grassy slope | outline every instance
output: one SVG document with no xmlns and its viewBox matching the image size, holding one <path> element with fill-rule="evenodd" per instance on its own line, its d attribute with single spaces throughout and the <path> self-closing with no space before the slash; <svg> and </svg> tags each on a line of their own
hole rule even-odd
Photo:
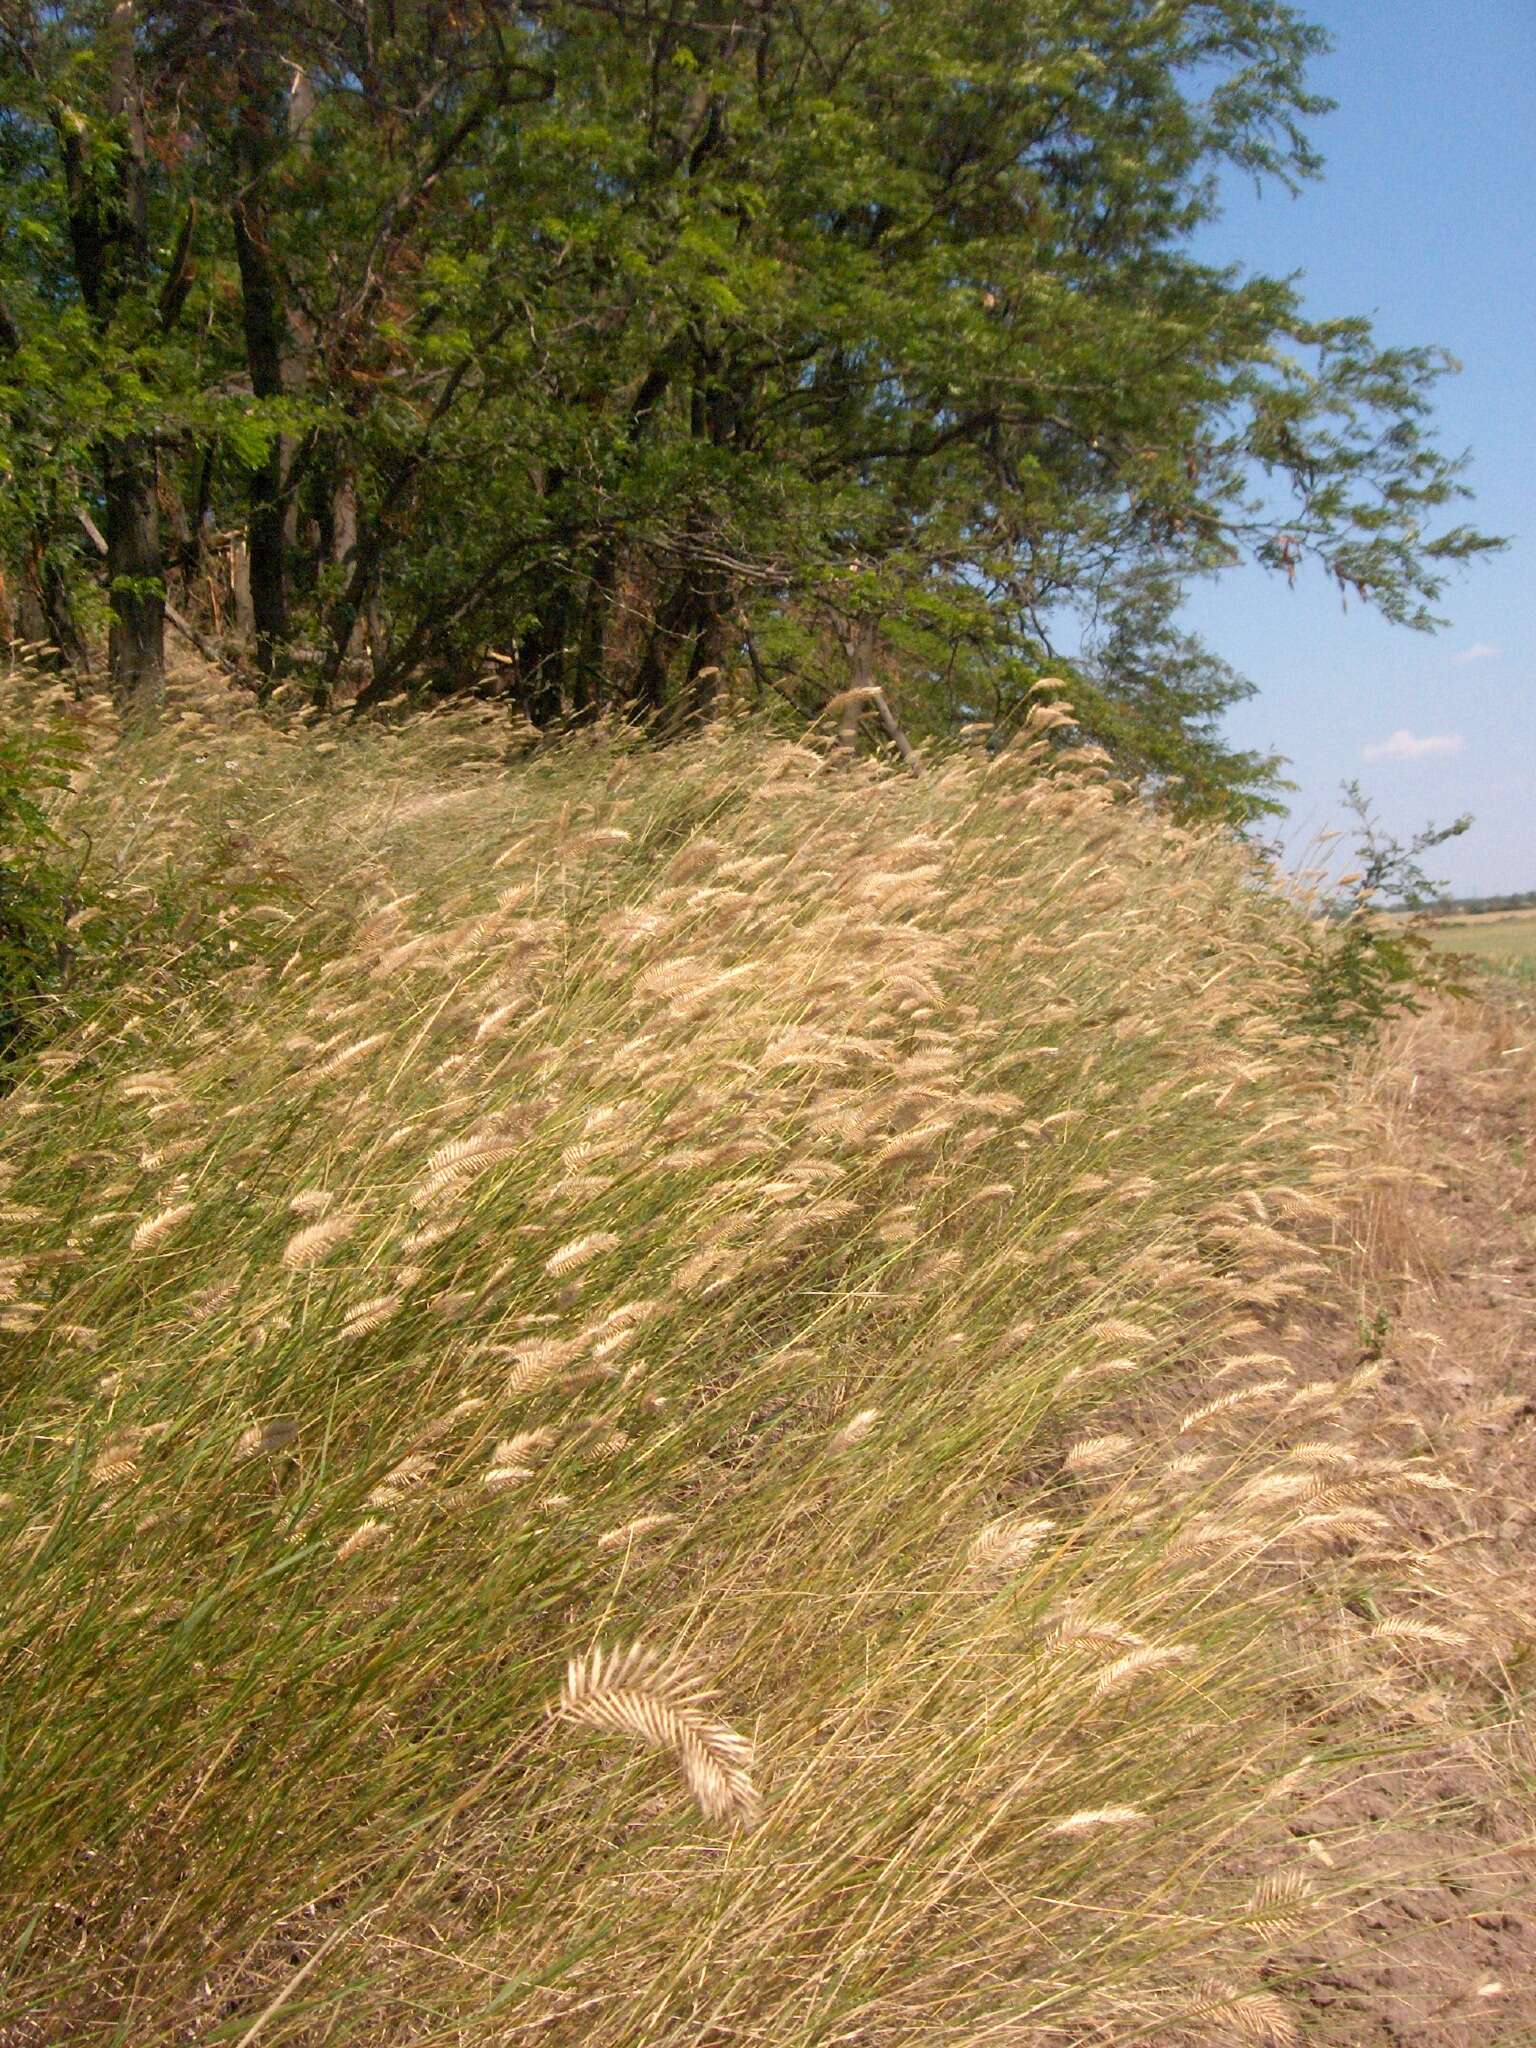
<svg viewBox="0 0 1536 2048">
<path fill-rule="evenodd" d="M 1312 1655 L 1339 1597 L 1327 1551 L 1370 1524 L 1369 1485 L 1326 1449 L 1348 1381 L 1297 1386 L 1273 1348 L 1288 1303 L 1322 1286 L 1341 1159 L 1333 1084 L 1313 1046 L 1287 1034 L 1295 928 L 1230 844 L 1181 832 L 1117 798 L 1092 760 L 1045 767 L 1042 748 L 895 777 L 732 733 L 653 755 L 599 739 L 504 773 L 494 727 L 447 723 L 317 745 L 195 701 L 169 738 L 108 757 L 75 804 L 123 885 L 162 895 L 216 859 L 244 875 L 217 936 L 116 995 L 5 1102 L 4 1754 L 2 2038 L 19 2042 L 903 2042 L 1289 2038 L 1287 2012 L 1258 1974 L 1305 1883 L 1273 1841 L 1330 1767 L 1317 1727 L 1338 1704 Z M 551 1716 L 568 1658 L 640 1640 L 708 1682 L 705 1702 L 673 1666 L 598 1677 L 578 1715 Z"/>
</svg>

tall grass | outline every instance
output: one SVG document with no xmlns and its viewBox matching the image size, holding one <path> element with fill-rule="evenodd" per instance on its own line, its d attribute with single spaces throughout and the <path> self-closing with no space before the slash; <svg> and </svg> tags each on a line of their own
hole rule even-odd
<svg viewBox="0 0 1536 2048">
<path fill-rule="evenodd" d="M 1330 1767 L 1319 1643 L 1339 1621 L 1327 1558 L 1381 1522 L 1336 1425 L 1351 1379 L 1300 1382 L 1276 1346 L 1291 1304 L 1323 1285 L 1337 1171 L 1330 1069 L 1293 1034 L 1293 917 L 1232 842 L 1177 829 L 1116 789 L 1099 758 L 1034 743 L 891 774 L 729 728 L 658 752 L 604 732 L 508 767 L 498 725 L 462 717 L 322 741 L 192 697 L 166 738 L 102 752 L 72 803 L 123 893 L 162 903 L 216 859 L 242 875 L 212 933 L 205 918 L 41 1056 L 4 1103 L 3 1764 L 4 2039 L 24 2043 L 910 2043 L 1293 2038 L 1263 1966 L 1310 1910 L 1285 1818 Z"/>
</svg>

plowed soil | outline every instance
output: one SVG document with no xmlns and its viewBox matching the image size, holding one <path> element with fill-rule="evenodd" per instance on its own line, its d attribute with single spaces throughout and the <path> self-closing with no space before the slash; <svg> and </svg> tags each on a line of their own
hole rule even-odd
<svg viewBox="0 0 1536 2048">
<path fill-rule="evenodd" d="M 1438 1639 L 1408 1645 L 1399 1671 L 1376 1686 L 1346 1736 L 1362 1749 L 1356 1777 L 1332 1800 L 1293 1825 L 1340 1876 L 1367 1885 L 1367 1904 L 1285 1968 L 1283 1985 L 1318 2048 L 1529 2048 L 1536 2043 L 1536 1276 L 1536 1015 L 1528 1008 L 1461 1004 L 1417 1020 L 1397 1033 L 1382 1080 L 1404 1177 L 1379 1219 L 1370 1284 L 1384 1311 L 1378 1433 L 1388 1449 L 1437 1469 L 1454 1485 L 1406 1494 L 1399 1518 L 1409 1560 L 1403 1593 Z"/>
</svg>

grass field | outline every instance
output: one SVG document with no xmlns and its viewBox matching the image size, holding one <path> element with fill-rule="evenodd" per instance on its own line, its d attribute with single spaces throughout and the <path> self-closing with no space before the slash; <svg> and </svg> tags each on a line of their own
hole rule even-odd
<svg viewBox="0 0 1536 2048">
<path fill-rule="evenodd" d="M 1294 1308 L 1348 1288 L 1369 1188 L 1337 1058 L 1296 1028 L 1300 923 L 1239 846 L 1123 802 L 1098 758 L 1027 745 L 897 773 L 732 729 L 661 751 L 605 732 L 516 764 L 490 714 L 315 739 L 190 691 L 162 738 L 99 748 L 60 822 L 88 831 L 119 892 L 152 905 L 217 871 L 212 918 L 168 920 L 165 951 L 34 1060 L 3 1104 L 0 1510 L 5 1795 L 0 1815 L 6 2044 L 616 2048 L 1296 2040 L 1277 1956 L 1349 1897 L 1325 1844 L 1304 1861 L 1289 1823 L 1348 1763 L 1352 1657 L 1371 1649 L 1361 1557 L 1383 1539 L 1404 1461 L 1349 1448 L 1348 1416 L 1379 1370 L 1353 1345 L 1320 1377 L 1281 1346 Z"/>
<path fill-rule="evenodd" d="M 1493 912 L 1477 915 L 1431 919 L 1424 928 L 1433 942 L 1443 950 L 1464 953 L 1491 966 L 1525 978 L 1536 977 L 1536 909 L 1517 912 Z"/>
</svg>

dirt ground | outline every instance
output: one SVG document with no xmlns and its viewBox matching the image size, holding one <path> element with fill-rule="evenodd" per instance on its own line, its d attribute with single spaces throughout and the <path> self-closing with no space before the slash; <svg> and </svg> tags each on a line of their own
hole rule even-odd
<svg viewBox="0 0 1536 2048">
<path fill-rule="evenodd" d="M 1368 1882 L 1367 1902 L 1349 1920 L 1276 1966 L 1273 1978 L 1316 2048 L 1532 2048 L 1536 2041 L 1536 1052 L 1536 1004 L 1452 1005 L 1400 1028 L 1376 1088 L 1391 1120 L 1393 1161 L 1416 1176 L 1388 1181 L 1366 1210 L 1364 1298 L 1382 1311 L 1380 1408 L 1369 1424 L 1384 1449 L 1454 1483 L 1405 1490 L 1395 1511 L 1406 1582 L 1394 1587 L 1393 1614 L 1424 1630 L 1367 1677 L 1339 1737 L 1362 1752 L 1343 1791 L 1291 1828 L 1339 1880 Z"/>
</svg>

